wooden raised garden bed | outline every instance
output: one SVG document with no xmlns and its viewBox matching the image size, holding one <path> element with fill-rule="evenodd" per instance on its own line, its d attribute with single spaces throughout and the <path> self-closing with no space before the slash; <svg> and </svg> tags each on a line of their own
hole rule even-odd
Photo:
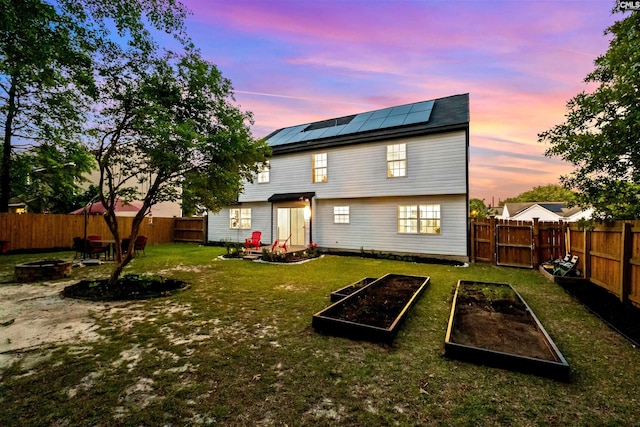
<svg viewBox="0 0 640 427">
<path fill-rule="evenodd" d="M 378 279 L 377 278 L 365 277 L 365 278 L 337 290 L 331 293 L 330 298 L 331 302 L 336 302 L 350 295 L 365 286 Z"/>
<path fill-rule="evenodd" d="M 396 335 L 409 310 L 424 290 L 429 282 L 430 277 L 392 274 L 388 274 L 373 281 L 321 311 L 313 315 L 312 326 L 318 331 L 327 334 L 371 341 L 391 343 Z"/>
<path fill-rule="evenodd" d="M 538 319 L 523 299 L 509 284 L 479 282 L 459 280 L 454 297 L 445 342 L 445 355 L 451 358 L 545 376 L 566 381 L 569 379 L 569 365 Z"/>
</svg>

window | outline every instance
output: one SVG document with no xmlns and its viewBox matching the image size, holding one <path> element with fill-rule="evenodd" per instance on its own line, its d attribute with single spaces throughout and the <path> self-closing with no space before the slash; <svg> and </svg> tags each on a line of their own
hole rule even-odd
<svg viewBox="0 0 640 427">
<path fill-rule="evenodd" d="M 440 210 L 440 205 L 406 205 L 404 206 L 398 206 L 398 232 L 408 234 L 440 234 L 440 223 L 441 219 Z"/>
<path fill-rule="evenodd" d="M 234 208 L 230 210 L 230 229 L 251 229 L 251 209 L 244 209 Z"/>
<path fill-rule="evenodd" d="M 418 213 L 417 206 L 413 205 L 414 206 L 398 206 L 398 233 L 418 233 Z"/>
<path fill-rule="evenodd" d="M 406 176 L 406 144 L 396 144 L 392 145 L 387 145 L 387 175 L 389 178 L 398 177 L 402 177 Z"/>
<path fill-rule="evenodd" d="M 335 206 L 334 209 L 334 224 L 349 224 L 350 220 L 350 210 L 349 206 Z"/>
<path fill-rule="evenodd" d="M 260 183 L 268 183 L 270 179 L 270 164 L 267 160 L 264 164 L 259 167 L 259 169 L 257 177 L 257 182 Z"/>
<path fill-rule="evenodd" d="M 312 155 L 313 180 L 312 182 L 316 183 L 327 182 L 327 165 L 328 167 L 327 158 L 327 153 L 323 153 L 321 154 L 316 154 Z"/>
<path fill-rule="evenodd" d="M 419 215 L 420 217 L 420 233 L 431 234 L 440 234 L 440 205 L 420 205 L 419 209 L 420 209 Z"/>
</svg>

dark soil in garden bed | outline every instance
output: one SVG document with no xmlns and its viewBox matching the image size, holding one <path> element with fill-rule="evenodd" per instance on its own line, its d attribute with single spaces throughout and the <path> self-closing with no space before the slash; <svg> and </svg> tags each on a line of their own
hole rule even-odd
<svg viewBox="0 0 640 427">
<path fill-rule="evenodd" d="M 374 278 L 366 277 L 357 282 L 353 283 L 331 293 L 331 301 L 334 302 L 338 301 L 352 294 L 373 282 L 378 278 Z"/>
<path fill-rule="evenodd" d="M 521 356 L 554 361 L 555 359 L 548 349 L 544 336 L 537 328 L 536 322 L 514 292 L 507 286 L 498 287 L 488 295 L 487 287 L 483 287 L 481 283 L 463 286 L 458 292 L 456 312 L 456 323 L 451 336 L 451 341 L 460 344 Z"/>
<path fill-rule="evenodd" d="M 134 300 L 147 299 L 167 296 L 184 289 L 188 287 L 187 283 L 179 280 L 169 279 L 164 279 L 160 277 L 147 277 L 135 275 L 127 275 L 119 279 L 115 286 L 108 286 L 108 279 L 96 280 L 84 280 L 72 285 L 65 287 L 62 293 L 65 297 L 97 301 Z"/>
<path fill-rule="evenodd" d="M 389 328 L 415 293 L 424 283 L 425 278 L 404 276 L 391 276 L 385 279 L 384 286 L 379 286 L 368 288 L 367 292 L 353 298 L 330 315 L 334 318 L 382 328 Z"/>
<path fill-rule="evenodd" d="M 587 307 L 590 311 L 598 316 L 608 324 L 613 329 L 625 337 L 637 347 L 640 347 L 640 308 L 634 306 L 630 303 L 622 303 L 619 298 L 602 288 L 589 282 L 584 281 L 579 283 L 561 283 L 563 289 Z"/>
</svg>

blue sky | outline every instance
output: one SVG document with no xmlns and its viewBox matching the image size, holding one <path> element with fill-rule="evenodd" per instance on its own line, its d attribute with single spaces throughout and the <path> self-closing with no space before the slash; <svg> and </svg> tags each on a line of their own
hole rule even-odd
<svg viewBox="0 0 640 427">
<path fill-rule="evenodd" d="M 262 0 L 182 0 L 192 12 L 187 21 L 187 30 L 205 58 L 216 64 L 233 83 L 238 105 L 254 114 L 253 135 L 260 138 L 282 127 L 462 93 L 469 93 L 471 102 L 470 167 L 470 197 L 484 198 L 487 203 L 514 196 L 535 186 L 559 182 L 559 176 L 571 171 L 571 165 L 544 156 L 545 146 L 537 142 L 537 134 L 563 121 L 566 102 L 577 93 L 591 89 L 582 81 L 593 68 L 593 60 L 607 50 L 610 38 L 603 31 L 625 15 L 612 13 L 614 1 L 528 0 L 495 1 L 391 0 Z"/>
</svg>

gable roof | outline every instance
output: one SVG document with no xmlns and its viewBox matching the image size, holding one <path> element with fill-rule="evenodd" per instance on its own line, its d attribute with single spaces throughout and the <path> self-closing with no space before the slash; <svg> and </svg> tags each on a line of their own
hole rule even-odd
<svg viewBox="0 0 640 427">
<path fill-rule="evenodd" d="M 441 132 L 460 129 L 468 129 L 469 121 L 469 94 L 463 94 L 425 101 L 361 113 L 278 129 L 265 138 L 275 154 L 321 147 L 345 145 L 394 138 Z"/>
<path fill-rule="evenodd" d="M 519 203 L 505 203 L 504 207 L 506 207 L 510 217 L 513 217 L 535 206 L 538 206 L 547 210 L 553 213 L 559 217 L 568 218 L 583 210 L 579 206 L 567 207 L 567 202 L 521 202 Z"/>
</svg>

